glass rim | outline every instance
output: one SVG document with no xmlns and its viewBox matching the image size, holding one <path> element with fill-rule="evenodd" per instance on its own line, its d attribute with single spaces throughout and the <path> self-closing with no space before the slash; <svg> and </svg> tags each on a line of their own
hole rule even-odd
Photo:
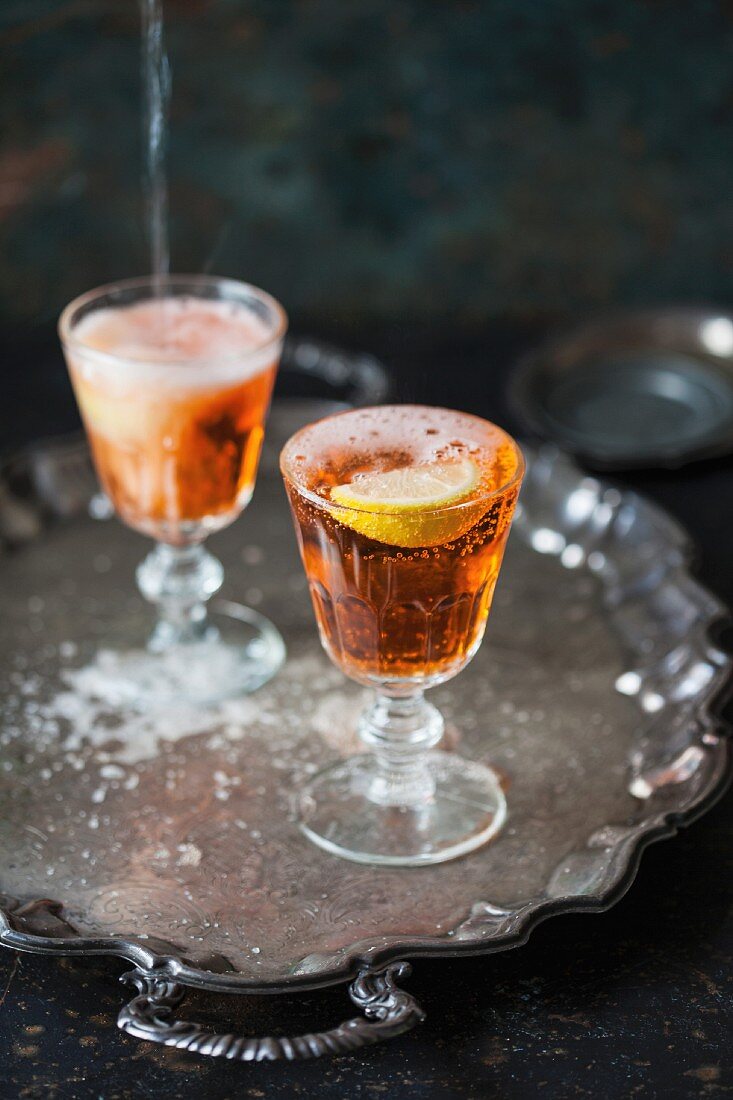
<svg viewBox="0 0 733 1100">
<path fill-rule="evenodd" d="M 57 329 L 62 346 L 82 355 L 111 365 L 148 364 L 162 369 L 184 366 L 207 366 L 237 362 L 275 347 L 283 340 L 288 326 L 288 317 L 283 307 L 275 297 L 255 285 L 231 277 L 206 274 L 176 274 L 158 276 L 150 274 L 117 280 L 94 287 L 71 300 L 64 308 L 59 317 Z M 274 314 L 274 331 L 255 344 L 248 346 L 245 352 L 230 352 L 218 355 L 200 355 L 161 360 L 149 360 L 143 357 L 124 355 L 93 348 L 73 334 L 74 315 L 85 306 L 117 291 L 152 288 L 157 285 L 163 288 L 190 286 L 195 297 L 195 286 L 222 287 L 244 291 L 268 307 Z M 117 307 L 113 305 L 108 308 L 125 308 L 125 304 Z"/>
<path fill-rule="evenodd" d="M 516 460 L 516 465 L 510 477 L 500 485 L 489 491 L 461 500 L 435 508 L 415 509 L 413 515 L 430 516 L 442 515 L 472 508 L 480 504 L 486 503 L 506 493 L 521 483 L 526 469 L 526 461 L 521 448 L 515 439 L 501 427 L 493 422 L 472 413 L 461 412 L 461 416 L 466 416 L 496 429 L 512 447 Z M 280 469 L 284 480 L 302 497 L 323 510 L 335 514 L 379 515 L 394 518 L 403 518 L 411 513 L 404 510 L 388 511 L 380 508 L 378 512 L 374 510 L 356 506 L 339 504 L 323 497 L 299 483 L 289 472 L 286 466 L 286 451 L 302 431 L 314 425 L 310 424 L 303 427 L 293 434 L 285 444 L 280 453 Z M 378 409 L 384 406 L 363 406 L 332 414 L 312 423 L 320 423 L 357 411 L 365 411 L 369 409 Z M 422 405 L 415 408 L 441 408 L 443 407 Z M 443 409 L 443 411 L 460 411 Z"/>
</svg>

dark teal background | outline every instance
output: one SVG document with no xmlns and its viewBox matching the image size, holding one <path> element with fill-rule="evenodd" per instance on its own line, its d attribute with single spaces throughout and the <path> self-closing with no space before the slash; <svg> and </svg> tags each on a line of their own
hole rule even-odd
<svg viewBox="0 0 733 1100">
<path fill-rule="evenodd" d="M 211 269 L 255 281 L 278 294 L 300 324 L 364 326 L 397 320 L 472 327 L 499 317 L 542 320 L 621 303 L 733 299 L 733 4 L 565 0 L 494 0 L 484 3 L 415 0 L 167 0 L 168 37 L 173 73 L 170 169 L 173 266 L 179 270 Z M 100 282 L 147 268 L 141 213 L 137 4 L 132 0 L 5 0 L 0 8 L 1 73 L 0 210 L 0 322 L 41 322 L 53 316 L 70 296 Z"/>
</svg>

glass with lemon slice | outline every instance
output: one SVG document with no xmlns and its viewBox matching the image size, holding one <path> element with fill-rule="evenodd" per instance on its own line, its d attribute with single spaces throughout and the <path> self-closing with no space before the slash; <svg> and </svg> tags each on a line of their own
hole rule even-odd
<svg viewBox="0 0 733 1100">
<path fill-rule="evenodd" d="M 454 858 L 487 842 L 503 826 L 507 804 L 493 769 L 435 749 L 444 734 L 441 713 L 424 699 L 424 690 L 455 676 L 476 653 L 484 632 L 524 468 L 521 452 L 509 435 L 495 425 L 468 414 L 430 407 L 403 405 L 349 411 L 308 426 L 289 439 L 280 459 L 323 646 L 348 677 L 377 690 L 375 700 L 362 716 L 358 731 L 369 752 L 331 765 L 312 778 L 299 797 L 300 824 L 305 834 L 327 851 L 359 862 L 390 865 L 432 864 Z"/>
</svg>

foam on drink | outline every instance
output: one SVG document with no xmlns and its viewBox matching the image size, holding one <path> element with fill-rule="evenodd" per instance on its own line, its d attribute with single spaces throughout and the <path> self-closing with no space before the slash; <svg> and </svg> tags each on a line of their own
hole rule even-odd
<svg viewBox="0 0 733 1100">
<path fill-rule="evenodd" d="M 317 422 L 297 433 L 284 452 L 283 461 L 286 474 L 296 484 L 328 501 L 334 486 L 357 482 L 361 475 L 413 467 L 421 467 L 468 458 L 476 464 L 480 475 L 470 497 L 479 497 L 495 491 L 508 483 L 516 473 L 520 459 L 514 442 L 502 429 L 470 414 L 428 406 L 400 405 L 355 410 Z"/>
<path fill-rule="evenodd" d="M 209 387 L 216 381 L 244 380 L 270 364 L 273 352 L 268 348 L 270 331 L 262 320 L 238 303 L 218 300 L 209 301 L 190 297 L 172 297 L 142 301 L 129 306 L 99 309 L 82 318 L 75 328 L 75 341 L 83 345 L 85 354 L 79 358 L 79 367 L 88 377 L 104 377 L 109 386 L 121 390 L 127 385 L 173 388 Z M 124 371 L 105 357 L 125 360 Z"/>
</svg>

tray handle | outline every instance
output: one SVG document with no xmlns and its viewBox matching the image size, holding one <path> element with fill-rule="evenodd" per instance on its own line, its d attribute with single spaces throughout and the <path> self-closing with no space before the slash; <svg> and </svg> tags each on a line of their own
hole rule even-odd
<svg viewBox="0 0 733 1100">
<path fill-rule="evenodd" d="M 424 1019 L 425 1014 L 414 998 L 396 985 L 396 980 L 408 976 L 412 968 L 406 961 L 391 964 L 379 970 L 362 969 L 349 988 L 350 999 L 365 1015 L 346 1020 L 334 1029 L 292 1037 L 251 1038 L 210 1031 L 198 1023 L 173 1019 L 173 1012 L 185 996 L 185 987 L 159 972 L 138 968 L 123 975 L 120 980 L 134 985 L 139 992 L 120 1012 L 117 1025 L 127 1033 L 147 1040 L 205 1055 L 239 1061 L 301 1060 L 353 1051 L 402 1034 Z"/>
</svg>

